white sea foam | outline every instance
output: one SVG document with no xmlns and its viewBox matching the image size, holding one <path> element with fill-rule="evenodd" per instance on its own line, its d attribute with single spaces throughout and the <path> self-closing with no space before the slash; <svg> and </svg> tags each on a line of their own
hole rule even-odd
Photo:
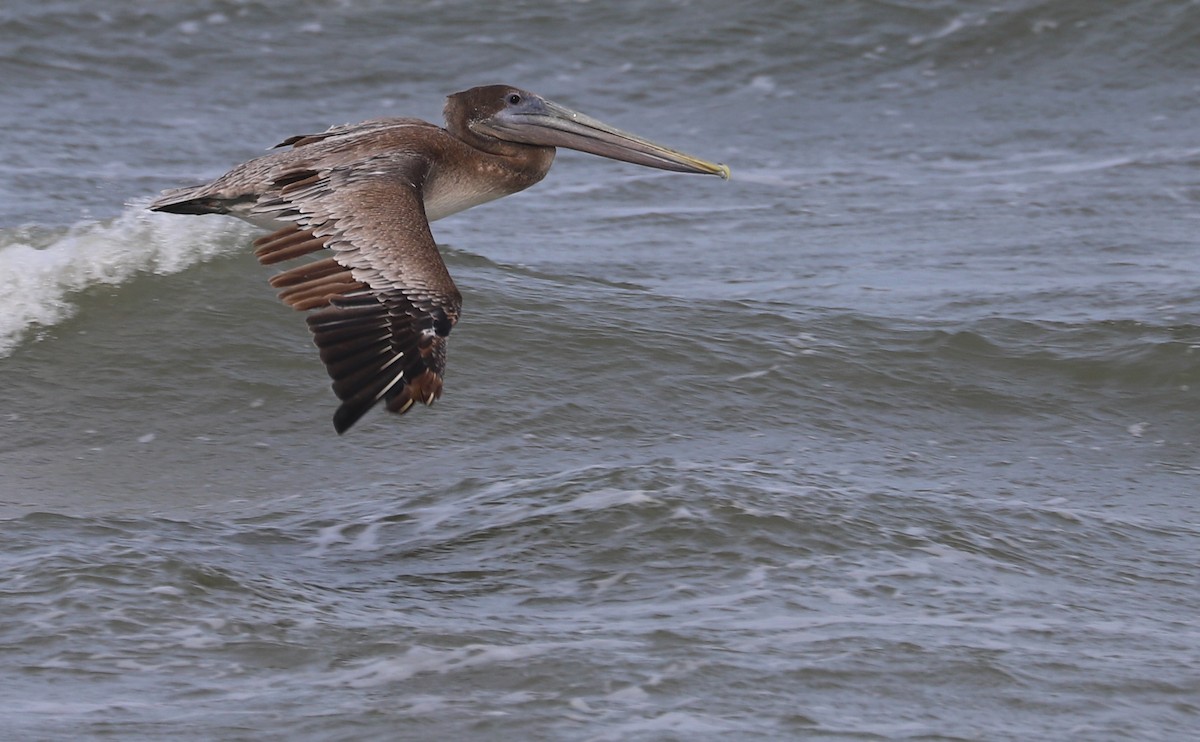
<svg viewBox="0 0 1200 742">
<path fill-rule="evenodd" d="M 73 315 L 75 308 L 71 295 L 95 285 L 118 285 L 141 273 L 172 274 L 224 253 L 244 248 L 250 228 L 233 220 L 184 218 L 147 212 L 145 203 L 132 203 L 120 216 L 108 221 L 78 223 L 57 234 L 26 229 L 0 231 L 0 358 L 9 354 L 33 326 L 51 326 Z"/>
</svg>

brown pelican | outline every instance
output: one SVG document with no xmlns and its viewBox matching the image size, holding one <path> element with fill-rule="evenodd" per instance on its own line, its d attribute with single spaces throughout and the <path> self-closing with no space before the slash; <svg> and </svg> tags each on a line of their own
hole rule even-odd
<svg viewBox="0 0 1200 742">
<path fill-rule="evenodd" d="M 447 336 L 460 317 L 461 297 L 439 255 L 429 222 L 532 186 L 547 174 L 559 146 L 654 168 L 729 177 L 729 167 L 701 160 L 624 132 L 519 88 L 492 84 L 449 95 L 444 110 L 446 128 L 411 118 L 389 118 L 333 127 L 322 133 L 294 136 L 276 146 L 286 148 L 241 164 L 208 184 L 166 191 L 149 208 L 177 214 L 228 214 L 274 231 L 254 241 L 259 262 L 269 265 L 325 249 L 333 254 L 275 275 L 270 281 L 284 303 L 299 310 L 316 310 L 306 319 L 341 404 L 333 418 L 335 429 L 342 434 L 380 400 L 391 412 L 404 413 L 416 402 L 432 404 L 442 392 Z"/>
</svg>

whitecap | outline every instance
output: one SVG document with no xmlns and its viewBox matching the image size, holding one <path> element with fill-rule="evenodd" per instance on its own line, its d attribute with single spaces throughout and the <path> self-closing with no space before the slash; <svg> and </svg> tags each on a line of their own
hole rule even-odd
<svg viewBox="0 0 1200 742">
<path fill-rule="evenodd" d="M 0 231 L 0 358 L 11 352 L 31 328 L 52 326 L 72 316 L 76 308 L 71 295 L 97 285 L 119 285 L 142 273 L 173 274 L 216 256 L 245 248 L 250 227 L 228 219 L 183 219 L 147 212 L 145 202 L 130 204 L 122 214 L 112 220 L 79 222 L 59 233 L 26 229 Z"/>
</svg>

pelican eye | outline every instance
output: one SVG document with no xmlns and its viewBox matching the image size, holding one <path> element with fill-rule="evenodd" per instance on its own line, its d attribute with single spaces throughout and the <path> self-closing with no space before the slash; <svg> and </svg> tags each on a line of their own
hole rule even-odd
<svg viewBox="0 0 1200 742">
<path fill-rule="evenodd" d="M 519 105 L 522 101 L 522 97 L 516 93 L 512 93 L 507 96 L 507 100 L 508 104 L 513 105 Z"/>
</svg>

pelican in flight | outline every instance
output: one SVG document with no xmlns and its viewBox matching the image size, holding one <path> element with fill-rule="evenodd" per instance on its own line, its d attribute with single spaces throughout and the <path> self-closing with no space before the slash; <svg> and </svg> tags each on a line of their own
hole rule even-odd
<svg viewBox="0 0 1200 742">
<path fill-rule="evenodd" d="M 218 214 L 235 216 L 272 231 L 254 241 L 256 258 L 266 266 L 324 250 L 325 257 L 286 270 L 269 279 L 284 303 L 298 310 L 314 310 L 306 319 L 341 404 L 332 419 L 337 433 L 343 433 L 380 401 L 392 412 L 404 413 L 416 402 L 432 404 L 442 393 L 447 337 L 460 316 L 461 297 L 436 247 L 429 222 L 525 189 L 543 179 L 559 146 L 636 164 L 679 172 L 730 176 L 729 168 L 652 143 L 523 90 L 501 84 L 474 88 L 448 96 L 444 109 L 445 129 L 415 118 L 383 118 L 285 139 L 273 152 L 237 166 L 208 184 L 165 191 L 149 209 L 178 214 Z"/>
</svg>

